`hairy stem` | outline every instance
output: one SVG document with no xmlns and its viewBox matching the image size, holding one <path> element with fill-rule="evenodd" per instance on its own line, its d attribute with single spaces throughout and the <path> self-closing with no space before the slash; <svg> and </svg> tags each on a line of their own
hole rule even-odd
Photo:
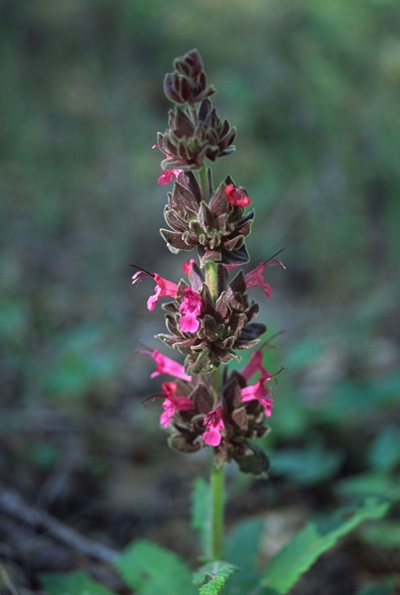
<svg viewBox="0 0 400 595">
<path fill-rule="evenodd" d="M 211 557 L 215 560 L 221 560 L 223 556 L 224 522 L 224 477 L 225 465 L 217 466 L 215 462 L 215 453 L 212 465 L 210 486 L 211 488 L 211 509 L 210 513 L 211 537 Z M 221 368 L 217 368 L 211 375 L 211 381 L 214 391 L 214 398 L 217 399 L 218 395 L 222 388 L 222 379 Z"/>
<path fill-rule="evenodd" d="M 211 475 L 211 509 L 210 513 L 211 521 L 211 555 L 214 560 L 223 559 L 224 516 L 224 465 L 217 466 L 213 460 Z M 205 271 L 206 275 L 206 282 L 214 302 L 218 297 L 218 289 L 217 266 L 215 262 L 206 263 Z M 221 368 L 219 367 L 211 373 L 211 382 L 214 394 L 214 404 L 222 387 L 222 379 Z"/>
<path fill-rule="evenodd" d="M 224 465 L 217 467 L 213 461 L 211 476 L 211 555 L 214 560 L 219 560 L 223 559 L 224 518 Z"/>
<path fill-rule="evenodd" d="M 213 459 L 212 465 L 210 486 L 211 490 L 210 513 L 210 526 L 211 530 L 210 541 L 210 552 L 212 559 L 219 560 L 223 558 L 224 518 L 224 465 L 217 466 Z M 208 262 L 205 266 L 205 279 L 214 303 L 219 297 L 217 267 L 216 262 Z M 198 172 L 203 200 L 208 204 L 209 198 L 209 191 L 206 166 L 204 163 L 202 167 Z M 220 366 L 211 373 L 211 384 L 213 388 L 215 404 L 222 387 L 222 377 Z"/>
<path fill-rule="evenodd" d="M 205 163 L 204 162 L 200 170 L 198 171 L 200 183 L 202 198 L 207 204 L 209 200 L 209 192 L 207 176 L 207 168 Z"/>
<path fill-rule="evenodd" d="M 215 303 L 219 296 L 218 293 L 218 286 L 217 265 L 215 262 L 206 263 L 205 269 L 205 273 L 206 283 L 211 294 L 211 296 Z"/>
</svg>

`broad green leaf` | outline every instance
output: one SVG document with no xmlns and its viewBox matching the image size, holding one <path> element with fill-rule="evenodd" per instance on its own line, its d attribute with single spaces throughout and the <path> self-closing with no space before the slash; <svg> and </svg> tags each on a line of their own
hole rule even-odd
<svg viewBox="0 0 400 595">
<path fill-rule="evenodd" d="M 76 571 L 69 573 L 44 573 L 40 575 L 40 582 L 48 594 L 49 595 L 114 595 L 114 593 L 102 585 L 93 580 L 89 575 L 81 571 Z"/>
<path fill-rule="evenodd" d="M 310 522 L 272 559 L 262 576 L 263 595 L 283 595 L 289 592 L 302 574 L 308 570 L 320 555 L 335 545 L 339 538 L 348 533 L 364 520 L 379 518 L 385 514 L 389 507 L 389 503 L 375 498 L 369 498 L 358 506 L 340 509 L 330 516 L 320 518 Z"/>
<path fill-rule="evenodd" d="M 191 522 L 193 529 L 199 533 L 202 547 L 202 551 L 205 556 L 211 557 L 210 524 L 210 504 L 211 500 L 210 493 L 210 486 L 203 478 L 197 478 L 194 482 L 192 494 Z"/>
<path fill-rule="evenodd" d="M 194 574 L 193 582 L 196 584 L 200 584 L 206 580 L 209 581 L 200 588 L 199 595 L 218 595 L 221 591 L 228 578 L 237 570 L 237 567 L 224 561 L 215 561 L 206 564 L 200 568 L 198 572 Z"/>
<path fill-rule="evenodd" d="M 257 562 L 257 556 L 259 552 L 259 546 L 265 522 L 257 518 L 249 519 L 237 524 L 226 540 L 225 557 L 228 562 L 239 567 L 254 570 Z"/>
<path fill-rule="evenodd" d="M 260 519 L 255 518 L 244 521 L 238 524 L 231 533 L 226 540 L 225 557 L 228 562 L 238 567 L 239 571 L 234 574 L 229 581 L 226 587 L 227 595 L 238 595 L 246 592 L 257 583 L 259 575 L 255 570 L 258 559 L 261 538 L 264 527 L 264 521 Z"/>
<path fill-rule="evenodd" d="M 360 498 L 370 496 L 382 497 L 394 501 L 400 500 L 400 486 L 398 481 L 392 479 L 385 473 L 377 473 L 365 473 L 347 478 L 336 483 L 335 489 L 339 494 L 353 498 Z"/>
<path fill-rule="evenodd" d="M 182 560 L 175 554 L 145 540 L 137 540 L 127 547 L 118 558 L 114 564 L 128 585 L 140 591 L 141 595 L 195 595 L 198 591 L 193 585 L 191 573 Z"/>
<path fill-rule="evenodd" d="M 389 548 L 400 548 L 400 522 L 392 520 L 384 521 L 383 520 L 378 523 L 368 526 L 362 528 L 361 533 L 361 537 L 367 542 L 374 546 L 377 546 Z"/>
<path fill-rule="evenodd" d="M 400 431 L 394 426 L 390 426 L 383 429 L 374 440 L 369 451 L 368 456 L 370 466 L 377 470 L 383 470 L 390 471 L 395 468 L 400 461 Z"/>
</svg>

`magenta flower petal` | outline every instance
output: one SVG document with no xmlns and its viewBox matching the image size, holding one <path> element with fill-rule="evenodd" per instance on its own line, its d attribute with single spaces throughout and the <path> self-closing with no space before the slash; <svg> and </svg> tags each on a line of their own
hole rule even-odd
<svg viewBox="0 0 400 595">
<path fill-rule="evenodd" d="M 176 178 L 180 174 L 182 170 L 178 169 L 171 169 L 169 170 L 164 170 L 157 180 L 159 185 L 168 185 L 173 179 L 175 175 Z M 153 148 L 159 148 L 157 144 L 152 147 Z M 171 159 L 171 157 L 167 156 L 167 159 Z"/>
<path fill-rule="evenodd" d="M 242 389 L 241 392 L 242 402 L 246 402 L 254 400 L 258 400 L 265 409 L 265 416 L 270 417 L 272 413 L 272 406 L 274 399 L 270 397 L 266 398 L 268 392 L 268 388 L 264 384 L 266 380 L 262 378 L 256 383 L 248 386 Z"/>
<path fill-rule="evenodd" d="M 204 440 L 206 444 L 216 447 L 220 444 L 222 437 L 220 433 L 225 427 L 222 417 L 222 408 L 218 406 L 218 408 L 209 412 L 204 420 L 203 425 L 205 425 L 207 429 L 203 435 Z"/>
<path fill-rule="evenodd" d="M 274 377 L 268 371 L 262 364 L 263 354 L 261 350 L 257 350 L 253 352 L 253 353 L 248 363 L 239 373 L 248 381 L 256 372 L 260 372 L 260 380 L 264 382 L 268 382 Z"/>
<path fill-rule="evenodd" d="M 147 306 L 148 310 L 152 311 L 155 307 L 158 300 L 162 297 L 169 297 L 176 298 L 177 291 L 178 285 L 166 279 L 162 278 L 159 274 L 155 273 L 153 277 L 156 283 L 155 291 L 154 295 L 150 296 L 147 302 Z"/>
<path fill-rule="evenodd" d="M 172 182 L 173 178 L 178 176 L 181 172 L 182 171 L 177 169 L 173 169 L 171 170 L 164 170 L 162 174 L 159 176 L 157 181 L 159 185 L 167 185 Z"/>
<path fill-rule="evenodd" d="M 185 374 L 184 369 L 182 365 L 167 357 L 162 354 L 159 351 L 155 350 L 152 353 L 152 358 L 156 361 L 157 367 L 155 372 L 150 376 L 153 378 L 163 373 L 167 374 L 172 376 L 183 380 L 190 381 L 191 377 Z"/>
<path fill-rule="evenodd" d="M 259 400 L 264 397 L 268 394 L 268 389 L 264 386 L 264 382 L 261 378 L 259 381 L 242 389 L 241 390 L 242 402 L 250 401 L 255 399 Z"/>
<path fill-rule="evenodd" d="M 251 356 L 250 360 L 246 366 L 240 371 L 241 376 L 248 380 L 258 371 L 260 371 L 261 375 L 268 374 L 266 370 L 262 365 L 263 353 L 259 350 L 255 350 Z"/>
<path fill-rule="evenodd" d="M 139 270 L 133 275 L 132 280 L 132 284 L 137 283 L 140 279 L 141 274 L 146 278 L 153 278 L 156 283 L 155 291 L 154 295 L 153 295 L 148 298 L 147 305 L 148 310 L 151 311 L 155 308 L 157 301 L 162 297 L 169 297 L 176 298 L 177 293 L 178 285 L 162 277 L 158 273 L 151 274 L 144 270 Z"/>
<path fill-rule="evenodd" d="M 188 332 L 192 333 L 197 331 L 200 325 L 200 323 L 197 317 L 200 313 L 203 305 L 203 300 L 201 296 L 190 287 L 188 287 L 183 290 L 183 301 L 179 309 L 179 312 L 184 315 L 180 318 L 179 325 L 182 332 Z"/>
<path fill-rule="evenodd" d="M 263 277 L 263 274 L 266 267 L 279 266 L 285 269 L 285 265 L 279 260 L 271 258 L 271 259 L 259 264 L 257 267 L 248 273 L 244 277 L 246 285 L 246 289 L 258 286 L 262 287 L 267 297 L 271 299 L 272 297 L 272 290 L 270 285 L 266 283 Z"/>
<path fill-rule="evenodd" d="M 214 428 L 210 428 L 210 429 L 205 432 L 204 432 L 203 436 L 205 443 L 211 446 L 215 447 L 219 445 L 221 441 L 221 435 L 218 430 Z"/>
<path fill-rule="evenodd" d="M 197 332 L 198 328 L 199 328 L 200 324 L 199 320 L 197 319 L 195 315 L 188 313 L 180 318 L 179 325 L 180 328 L 182 332 L 194 333 Z"/>
<path fill-rule="evenodd" d="M 167 374 L 180 379 L 187 381 L 191 381 L 191 376 L 186 375 L 184 371 L 184 367 L 180 364 L 162 354 L 158 350 L 150 351 L 141 350 L 138 352 L 151 356 L 157 364 L 156 371 L 152 373 L 150 377 L 154 378 L 162 374 Z"/>
<path fill-rule="evenodd" d="M 163 393 L 166 397 L 170 397 L 175 395 L 177 389 L 177 385 L 176 382 L 170 381 L 165 381 L 167 382 L 163 382 L 161 386 L 162 386 Z"/>
<path fill-rule="evenodd" d="M 161 296 L 161 289 L 157 286 L 156 286 L 154 295 L 152 295 L 148 298 L 147 303 L 147 307 L 149 311 L 153 311 L 155 309 L 157 301 Z"/>
<path fill-rule="evenodd" d="M 260 263 L 256 268 L 245 275 L 244 277 L 246 285 L 246 289 L 258 286 L 262 287 L 267 297 L 270 299 L 272 298 L 272 290 L 270 284 L 266 283 L 263 277 L 263 273 L 267 263 Z"/>
<path fill-rule="evenodd" d="M 166 279 L 162 278 L 159 274 L 155 273 L 154 275 L 154 279 L 156 282 L 158 288 L 160 288 L 161 296 L 165 296 L 175 298 L 177 293 L 178 285 Z"/>
<path fill-rule="evenodd" d="M 229 202 L 235 206 L 246 207 L 250 205 L 253 200 L 248 196 L 246 191 L 243 187 L 234 185 L 233 183 L 226 185 L 225 194 Z"/>
<path fill-rule="evenodd" d="M 160 424 L 164 426 L 166 428 L 168 428 L 169 424 L 174 412 L 170 410 L 166 406 L 166 410 L 161 414 L 160 419 Z M 166 399 L 163 404 L 163 408 L 164 406 L 168 400 L 169 399 Z"/>
<path fill-rule="evenodd" d="M 175 382 L 164 382 L 162 385 L 163 391 L 166 396 L 166 398 L 163 403 L 163 407 L 164 411 L 160 417 L 160 422 L 164 427 L 168 427 L 170 421 L 176 411 L 190 410 L 193 409 L 193 403 L 191 399 L 186 397 L 178 396 L 174 394 L 176 390 L 177 386 Z"/>
<path fill-rule="evenodd" d="M 270 417 L 272 414 L 272 408 L 274 400 L 274 399 L 270 397 L 271 398 L 267 398 L 262 401 L 260 401 L 261 403 L 265 408 L 265 415 L 266 417 Z"/>
<path fill-rule="evenodd" d="M 173 180 L 174 176 L 176 177 L 180 174 L 182 170 L 178 169 L 171 169 L 169 170 L 164 170 L 157 180 L 159 185 L 167 185 Z M 159 148 L 159 144 L 155 144 L 152 148 L 154 149 Z M 167 155 L 167 159 L 171 159 L 171 157 Z"/>
<path fill-rule="evenodd" d="M 190 274 L 193 264 L 196 262 L 194 258 L 191 258 L 186 262 L 182 264 L 182 268 L 184 272 L 187 276 Z"/>
</svg>

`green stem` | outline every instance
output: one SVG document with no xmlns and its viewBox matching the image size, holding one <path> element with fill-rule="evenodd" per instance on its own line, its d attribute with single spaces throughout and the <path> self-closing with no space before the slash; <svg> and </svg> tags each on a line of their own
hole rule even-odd
<svg viewBox="0 0 400 595">
<path fill-rule="evenodd" d="M 214 262 L 210 262 L 205 264 L 205 280 L 211 294 L 211 296 L 215 303 L 219 296 L 218 287 L 217 264 Z"/>
<path fill-rule="evenodd" d="M 223 556 L 224 520 L 224 465 L 217 466 L 213 460 L 212 465 L 210 486 L 211 490 L 210 513 L 210 553 L 213 560 L 221 560 Z M 219 295 L 217 268 L 216 262 L 210 262 L 205 264 L 205 280 L 214 302 L 218 299 Z M 198 172 L 203 200 L 208 204 L 209 198 L 209 191 L 206 166 L 204 163 L 202 167 Z M 221 369 L 218 368 L 211 373 L 211 383 L 213 390 L 215 403 L 222 387 L 222 380 Z"/>
<path fill-rule="evenodd" d="M 204 162 L 200 170 L 198 170 L 199 177 L 201 189 L 202 199 L 207 203 L 208 203 L 209 197 L 209 192 L 207 176 L 207 168 L 205 163 Z"/>
<path fill-rule="evenodd" d="M 211 534 L 210 538 L 211 546 L 211 556 L 215 561 L 223 558 L 224 515 L 224 464 L 218 467 L 213 460 L 211 475 L 211 507 L 210 516 Z M 217 272 L 217 266 L 215 262 L 211 262 L 206 264 L 205 270 L 206 282 L 211 294 L 213 300 L 216 301 L 219 296 Z M 222 388 L 222 381 L 221 368 L 218 368 L 211 373 L 211 384 L 213 388 L 214 396 L 214 404 Z"/>
<path fill-rule="evenodd" d="M 217 560 L 223 559 L 224 518 L 224 465 L 217 467 L 213 461 L 211 476 L 211 555 L 212 559 Z"/>
</svg>

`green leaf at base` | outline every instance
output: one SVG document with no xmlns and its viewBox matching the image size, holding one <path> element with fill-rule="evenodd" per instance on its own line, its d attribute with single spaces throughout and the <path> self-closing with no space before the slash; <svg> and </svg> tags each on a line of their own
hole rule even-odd
<svg viewBox="0 0 400 595">
<path fill-rule="evenodd" d="M 394 502 L 400 501 L 400 489 L 399 482 L 386 473 L 378 472 L 367 472 L 351 476 L 336 482 L 335 490 L 340 496 L 349 497 L 353 499 L 366 497 L 366 495 L 384 498 Z"/>
<path fill-rule="evenodd" d="M 389 508 L 389 503 L 377 498 L 371 497 L 358 506 L 340 509 L 332 515 L 311 521 L 273 558 L 262 576 L 262 581 L 260 586 L 266 588 L 262 591 L 262 595 L 283 595 L 289 592 L 302 574 L 307 571 L 320 555 L 335 545 L 338 539 L 352 530 L 361 522 L 368 519 L 376 519 L 383 516 Z"/>
<path fill-rule="evenodd" d="M 393 519 L 388 520 L 383 520 L 368 526 L 363 527 L 360 531 L 362 540 L 368 543 L 374 547 L 378 547 L 390 549 L 395 548 L 400 548 L 400 522 Z"/>
<path fill-rule="evenodd" d="M 141 595 L 195 595 L 198 591 L 193 585 L 191 573 L 182 560 L 175 554 L 145 540 L 138 540 L 127 547 L 117 559 L 114 564 L 128 585 L 140 591 Z"/>
<path fill-rule="evenodd" d="M 230 563 L 238 567 L 239 571 L 234 574 L 230 580 L 226 588 L 227 595 L 237 595 L 243 593 L 248 593 L 257 583 L 259 579 L 259 573 L 256 572 L 260 548 L 261 537 L 264 529 L 265 521 L 259 518 L 254 518 L 238 523 L 226 540 L 225 559 Z"/>
</svg>

